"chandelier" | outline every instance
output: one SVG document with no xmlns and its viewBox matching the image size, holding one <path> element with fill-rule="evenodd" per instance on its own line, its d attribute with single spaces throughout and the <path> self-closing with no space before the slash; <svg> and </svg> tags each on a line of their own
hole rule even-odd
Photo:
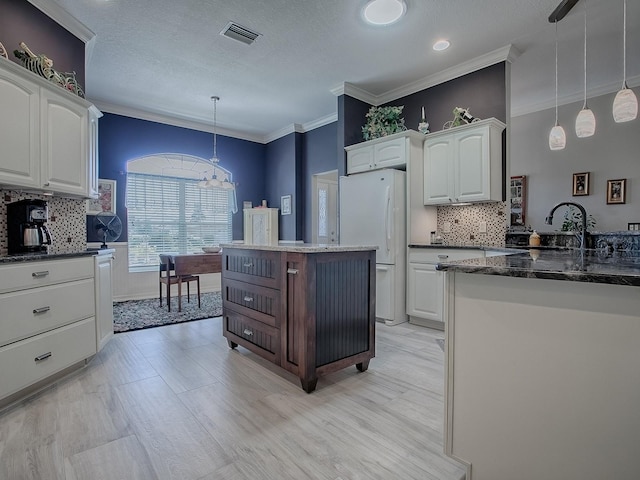
<svg viewBox="0 0 640 480">
<path fill-rule="evenodd" d="M 198 188 L 221 188 L 227 190 L 235 190 L 235 184 L 231 181 L 230 174 L 225 170 L 219 167 L 219 159 L 217 153 L 217 103 L 221 98 L 217 96 L 212 96 L 211 99 L 213 103 L 213 155 L 210 161 L 210 169 L 206 171 L 204 177 L 198 183 Z"/>
</svg>

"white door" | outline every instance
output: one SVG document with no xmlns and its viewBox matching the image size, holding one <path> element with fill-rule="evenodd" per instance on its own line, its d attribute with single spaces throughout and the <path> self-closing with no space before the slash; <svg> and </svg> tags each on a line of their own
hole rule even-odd
<svg viewBox="0 0 640 480">
<path fill-rule="evenodd" d="M 327 173 L 315 175 L 313 179 L 314 189 L 312 206 L 313 212 L 312 242 L 318 244 L 333 244 L 338 242 L 338 190 L 337 171 L 333 171 Z"/>
</svg>

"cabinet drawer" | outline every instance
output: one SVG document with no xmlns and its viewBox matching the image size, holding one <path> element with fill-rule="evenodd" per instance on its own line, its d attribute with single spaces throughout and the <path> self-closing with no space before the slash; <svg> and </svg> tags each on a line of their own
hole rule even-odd
<svg viewBox="0 0 640 480">
<path fill-rule="evenodd" d="M 260 321 L 274 327 L 279 327 L 278 323 L 280 316 L 280 291 L 273 289 L 234 280 L 226 280 L 223 292 L 223 300 L 225 308 L 230 308 Z"/>
<path fill-rule="evenodd" d="M 58 327 L 63 325 L 72 323 L 95 315 L 94 284 L 93 280 L 82 280 L 75 282 L 71 282 L 4 294 L 0 294 L 0 311 L 3 315 L 0 319 L 0 345 L 5 345 Z"/>
<path fill-rule="evenodd" d="M 268 358 L 274 358 L 278 355 L 280 342 L 279 337 L 280 333 L 279 329 L 270 326 L 242 315 L 232 310 L 225 310 L 224 321 L 224 330 L 257 347 L 269 354 Z M 259 354 L 255 349 L 251 349 Z M 243 346 L 246 346 L 243 342 Z"/>
<path fill-rule="evenodd" d="M 409 263 L 420 263 L 437 264 L 442 262 L 460 260 L 475 258 L 481 258 L 485 256 L 485 251 L 480 249 L 467 249 L 413 248 L 409 248 Z"/>
<path fill-rule="evenodd" d="M 76 258 L 64 260 L 56 260 L 37 262 L 27 262 L 16 264 L 4 265 L 0 267 L 0 293 L 20 290 L 82 279 L 93 278 L 94 274 L 94 269 L 93 258 L 90 256 L 80 258 Z"/>
<path fill-rule="evenodd" d="M 224 271 L 223 278 L 233 279 L 264 286 L 272 288 L 278 288 L 281 272 L 280 252 L 274 251 L 261 251 L 225 248 L 223 251 L 223 267 Z"/>
<path fill-rule="evenodd" d="M 95 332 L 95 319 L 93 317 L 0 348 L 0 398 L 14 393 L 96 353 Z"/>
</svg>

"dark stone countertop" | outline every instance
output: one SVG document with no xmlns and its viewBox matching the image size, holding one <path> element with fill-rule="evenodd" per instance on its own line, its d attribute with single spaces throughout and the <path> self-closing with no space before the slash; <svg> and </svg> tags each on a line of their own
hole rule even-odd
<svg viewBox="0 0 640 480">
<path fill-rule="evenodd" d="M 110 248 L 103 249 L 97 248 L 92 248 L 84 250 L 67 252 L 47 253 L 30 253 L 2 256 L 0 256 L 0 265 L 5 264 L 24 262 L 44 261 L 60 259 L 76 258 L 77 257 L 90 256 L 107 254 L 116 252 L 115 250 Z"/>
<path fill-rule="evenodd" d="M 476 250 L 498 252 L 503 252 L 506 254 L 510 254 L 514 253 L 514 248 L 521 248 L 516 246 L 510 248 L 497 246 L 481 245 L 451 245 L 442 243 L 444 244 L 409 244 L 407 248 L 424 249 L 441 249 L 464 250 Z"/>
<path fill-rule="evenodd" d="M 514 250 L 518 253 L 487 257 L 439 263 L 436 268 L 440 270 L 478 274 L 509 276 L 525 278 L 534 278 L 634 286 L 640 286 L 640 252 L 636 251 L 622 252 L 618 251 L 610 252 L 598 249 L 586 249 L 583 254 L 579 249 L 536 249 L 532 248 L 527 251 Z"/>
</svg>

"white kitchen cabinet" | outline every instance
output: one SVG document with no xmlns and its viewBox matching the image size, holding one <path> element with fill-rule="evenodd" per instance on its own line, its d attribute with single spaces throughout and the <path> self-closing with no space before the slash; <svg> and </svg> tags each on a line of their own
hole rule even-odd
<svg viewBox="0 0 640 480">
<path fill-rule="evenodd" d="M 279 240 L 278 217 L 279 208 L 252 208 L 250 209 L 244 209 L 244 243 L 254 245 L 277 245 Z"/>
<path fill-rule="evenodd" d="M 406 167 L 407 161 L 409 155 L 410 141 L 409 137 L 413 135 L 418 136 L 422 139 L 422 135 L 414 131 L 408 130 L 403 132 L 345 147 L 347 154 L 347 175 L 372 170 L 387 168 L 401 168 Z"/>
<path fill-rule="evenodd" d="M 94 259 L 88 256 L 79 258 L 27 262 L 0 265 L 0 309 L 3 313 L 0 317 L 0 408 L 19 399 L 57 374 L 64 373 L 69 369 L 83 365 L 84 361 L 96 353 L 96 312 L 94 278 Z"/>
<path fill-rule="evenodd" d="M 463 126 L 427 135 L 424 144 L 424 205 L 431 205 L 491 201 L 502 201 L 504 183 L 502 157 L 502 132 L 506 126 L 495 117 Z"/>
<path fill-rule="evenodd" d="M 0 185 L 46 191 L 73 197 L 91 197 L 97 194 L 97 120 L 102 114 L 87 101 L 40 77 L 18 65 L 0 58 L 0 103 L 3 107 L 0 111 L 0 142 L 4 148 L 0 160 Z"/>
<path fill-rule="evenodd" d="M 97 351 L 100 351 L 114 334 L 113 321 L 113 307 L 112 268 L 113 256 L 110 252 L 106 254 L 100 254 L 95 256 L 95 295 L 96 317 L 96 343 Z"/>
</svg>

